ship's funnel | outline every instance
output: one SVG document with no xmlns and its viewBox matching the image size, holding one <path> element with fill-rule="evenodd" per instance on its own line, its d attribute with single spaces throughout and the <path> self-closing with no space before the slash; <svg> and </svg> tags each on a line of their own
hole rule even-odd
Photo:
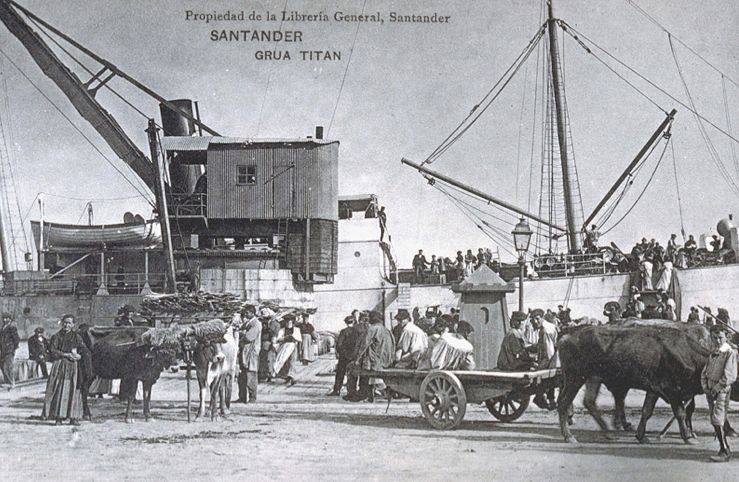
<svg viewBox="0 0 739 482">
<path fill-rule="evenodd" d="M 727 237 L 731 231 L 731 229 L 735 227 L 730 217 L 728 218 L 721 219 L 718 223 L 716 228 L 719 234 L 723 237 Z"/>
<path fill-rule="evenodd" d="M 173 192 L 189 194 L 193 192 L 196 183 L 201 174 L 201 170 L 200 166 L 184 165 L 174 162 L 169 165 L 171 186 Z M 192 136 L 195 132 L 195 128 L 193 122 L 189 119 L 170 109 L 165 104 L 160 104 L 163 131 L 165 136 Z M 169 101 L 177 107 L 191 115 L 193 114 L 193 102 L 189 99 L 179 99 Z"/>
</svg>

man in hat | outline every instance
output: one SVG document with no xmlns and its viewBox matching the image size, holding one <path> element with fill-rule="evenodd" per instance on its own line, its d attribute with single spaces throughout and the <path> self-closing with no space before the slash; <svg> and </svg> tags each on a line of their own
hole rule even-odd
<svg viewBox="0 0 739 482">
<path fill-rule="evenodd" d="M 261 345 L 259 367 L 259 377 L 261 381 L 271 381 L 275 376 L 274 365 L 276 354 L 276 348 L 272 341 L 277 338 L 281 327 L 279 322 L 272 316 L 260 316 L 259 319 L 262 324 L 261 337 Z"/>
<path fill-rule="evenodd" d="M 419 250 L 417 254 L 413 257 L 412 265 L 414 270 L 415 278 L 415 283 L 421 283 L 423 280 L 423 275 L 429 264 L 424 255 L 423 250 Z"/>
<path fill-rule="evenodd" d="M 538 329 L 539 336 L 537 345 L 538 359 L 538 367 L 543 369 L 550 368 L 556 368 L 559 364 L 558 358 L 556 354 L 556 344 L 558 336 L 558 331 L 557 326 L 540 315 L 542 310 L 532 310 L 532 325 Z M 546 401 L 542 393 L 537 393 L 534 399 L 534 403 L 541 408 L 546 408 L 552 411 L 556 406 L 553 386 L 546 393 Z"/>
<path fill-rule="evenodd" d="M 718 308 L 717 316 L 716 317 L 719 322 L 722 323 L 730 328 L 733 328 L 733 326 L 727 309 L 723 308 Z"/>
<path fill-rule="evenodd" d="M 34 334 L 28 338 L 27 343 L 29 354 L 29 359 L 34 362 L 35 365 L 30 372 L 36 377 L 39 368 L 44 378 L 48 378 L 48 371 L 46 363 L 49 349 L 49 341 L 44 335 L 44 327 L 38 327 L 34 329 Z"/>
<path fill-rule="evenodd" d="M 2 328 L 0 328 L 0 368 L 3 375 L 4 383 L 13 387 L 15 383 L 14 376 L 14 361 L 15 353 L 19 346 L 20 339 L 16 325 L 11 314 L 7 312 L 2 314 Z"/>
<path fill-rule="evenodd" d="M 395 352 L 395 344 L 392 334 L 384 325 L 384 319 L 382 314 L 376 311 L 371 311 L 369 317 L 369 324 L 362 353 L 358 361 L 358 365 L 367 370 L 379 370 L 390 367 L 392 365 Z M 374 388 L 370 381 L 369 377 L 359 377 L 359 390 L 356 396 L 349 400 L 357 402 L 367 399 L 374 402 Z M 385 388 L 382 385 L 380 389 Z"/>
<path fill-rule="evenodd" d="M 333 388 L 326 396 L 340 396 L 341 391 L 346 373 L 347 367 L 350 362 L 348 355 L 350 351 L 348 344 L 355 321 L 355 317 L 350 315 L 345 317 L 344 321 L 347 326 L 340 331 L 336 340 L 336 349 L 337 363 Z"/>
<path fill-rule="evenodd" d="M 526 314 L 520 311 L 514 311 L 511 316 L 510 323 L 511 330 L 504 337 L 499 354 L 497 364 L 497 368 L 503 371 L 526 371 L 532 368 L 536 367 L 536 363 L 528 352 L 527 347 L 523 333 L 521 329 L 522 322 L 527 318 Z"/>
<path fill-rule="evenodd" d="M 701 320 L 700 320 L 698 308 L 691 306 L 690 309 L 690 314 L 689 314 L 687 319 L 687 323 L 694 324 L 701 324 Z"/>
<path fill-rule="evenodd" d="M 348 334 L 345 345 L 346 347 L 345 353 L 341 356 L 346 356 L 348 363 L 357 362 L 362 354 L 365 344 L 366 337 L 369 327 L 369 312 L 363 311 L 359 313 L 359 318 Z M 358 378 L 352 374 L 350 372 L 347 376 L 347 395 L 342 398 L 345 400 L 351 401 L 356 397 L 358 388 Z"/>
<path fill-rule="evenodd" d="M 416 368 L 420 357 L 425 353 L 428 347 L 428 338 L 425 332 L 416 326 L 407 310 L 401 308 L 395 317 L 398 322 L 403 328 L 397 346 L 395 360 L 397 368 Z"/>
<path fill-rule="evenodd" d="M 256 315 L 256 308 L 252 304 L 248 304 L 241 310 L 242 319 L 246 321 L 241 327 L 239 331 L 239 369 L 238 382 L 239 394 L 238 401 L 242 403 L 251 403 L 256 402 L 257 396 L 258 377 L 261 346 L 262 323 Z"/>
<path fill-rule="evenodd" d="M 737 379 L 737 351 L 727 340 L 724 326 L 718 324 L 710 327 L 710 332 L 715 348 L 701 374 L 701 385 L 706 395 L 709 407 L 710 418 L 720 445 L 720 449 L 717 455 L 710 458 L 713 462 L 726 462 L 730 460 L 731 454 L 724 428 L 731 394 L 731 386 Z"/>
</svg>

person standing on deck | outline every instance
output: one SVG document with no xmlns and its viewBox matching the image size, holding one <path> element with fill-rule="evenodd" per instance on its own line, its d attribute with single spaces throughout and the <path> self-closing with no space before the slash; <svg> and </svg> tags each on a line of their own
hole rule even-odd
<svg viewBox="0 0 739 482">
<path fill-rule="evenodd" d="M 89 356 L 89 352 L 80 335 L 74 330 L 75 320 L 73 315 L 68 314 L 61 317 L 61 329 L 50 339 L 50 359 L 53 363 L 46 387 L 42 417 L 44 419 L 50 418 L 55 420 L 55 425 L 60 425 L 64 419 L 69 419 L 71 425 L 78 425 L 83 413 L 83 407 L 81 387 L 83 382 L 82 366 L 80 362 L 84 356 Z"/>
<path fill-rule="evenodd" d="M 720 447 L 718 454 L 709 458 L 714 462 L 728 462 L 732 456 L 724 428 L 731 394 L 731 386 L 737 379 L 737 351 L 727 340 L 724 325 L 713 325 L 710 330 L 711 337 L 715 348 L 701 374 L 701 384 L 706 396 L 709 405 L 710 421 L 714 428 Z"/>
<path fill-rule="evenodd" d="M 10 385 L 12 389 L 15 385 L 14 370 L 14 365 L 15 353 L 19 346 L 20 339 L 16 325 L 11 314 L 7 312 L 2 314 L 2 327 L 0 330 L 0 368 L 2 372 L 4 383 Z"/>
<path fill-rule="evenodd" d="M 239 331 L 239 365 L 238 386 L 239 390 L 238 401 L 242 403 L 251 403 L 256 402 L 257 398 L 258 377 L 262 334 L 262 323 L 256 315 L 256 309 L 254 305 L 248 304 L 242 310 L 241 315 L 246 322 L 242 325 Z"/>
<path fill-rule="evenodd" d="M 423 275 L 425 271 L 429 264 L 424 255 L 423 250 L 419 250 L 417 254 L 414 257 L 412 263 L 414 271 L 416 284 L 419 284 L 423 282 Z"/>
<path fill-rule="evenodd" d="M 380 231 L 380 242 L 383 242 L 386 229 L 387 216 L 385 212 L 385 207 L 381 206 L 379 211 L 377 215 L 379 223 Z M 390 236 L 389 239 L 390 241 Z"/>
</svg>

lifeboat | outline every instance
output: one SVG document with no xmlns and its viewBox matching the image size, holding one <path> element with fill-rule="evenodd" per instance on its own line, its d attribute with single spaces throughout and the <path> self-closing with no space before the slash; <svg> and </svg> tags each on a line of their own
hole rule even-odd
<svg viewBox="0 0 739 482">
<path fill-rule="evenodd" d="M 74 225 L 44 222 L 44 231 L 43 241 L 45 250 L 63 248 L 132 247 L 153 247 L 161 244 L 161 228 L 158 220 L 144 221 L 140 223 L 131 223 L 100 225 Z M 31 221 L 31 226 L 36 245 L 39 246 L 40 230 L 40 221 Z"/>
</svg>

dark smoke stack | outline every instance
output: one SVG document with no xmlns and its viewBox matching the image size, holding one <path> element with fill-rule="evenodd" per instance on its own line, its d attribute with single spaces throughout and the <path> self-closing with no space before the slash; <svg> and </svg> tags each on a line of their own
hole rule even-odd
<svg viewBox="0 0 739 482">
<path fill-rule="evenodd" d="M 315 138 L 321 140 L 319 139 L 323 139 L 323 134 L 324 130 L 323 126 L 316 126 L 315 131 Z"/>
<path fill-rule="evenodd" d="M 171 188 L 174 193 L 182 193 L 189 194 L 193 192 L 196 183 L 200 175 L 200 166 L 182 165 L 175 162 L 169 165 L 170 172 Z M 165 104 L 160 104 L 160 111 L 162 120 L 163 134 L 166 136 L 192 136 L 195 132 L 195 127 L 193 122 L 189 119 L 170 109 Z M 193 116 L 193 102 L 189 99 L 178 99 L 169 101 L 181 110 Z"/>
</svg>

